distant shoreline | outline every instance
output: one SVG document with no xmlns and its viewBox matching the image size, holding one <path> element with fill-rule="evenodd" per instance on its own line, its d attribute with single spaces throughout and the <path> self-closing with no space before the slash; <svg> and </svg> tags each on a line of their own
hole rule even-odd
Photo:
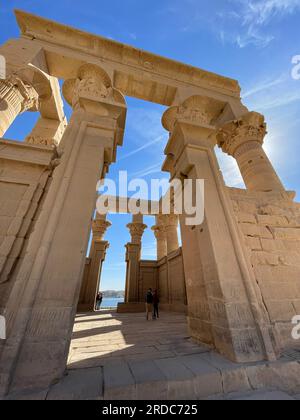
<svg viewBox="0 0 300 420">
<path fill-rule="evenodd" d="M 102 292 L 104 298 L 110 298 L 123 299 L 125 295 L 125 291 L 107 290 L 105 291 L 101 291 L 101 294 Z"/>
</svg>

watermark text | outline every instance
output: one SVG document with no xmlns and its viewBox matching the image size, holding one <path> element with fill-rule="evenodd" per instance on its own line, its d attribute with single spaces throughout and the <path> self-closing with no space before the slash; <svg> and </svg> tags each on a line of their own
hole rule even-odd
<svg viewBox="0 0 300 420">
<path fill-rule="evenodd" d="M 292 59 L 292 64 L 294 65 L 292 69 L 292 73 L 291 74 L 293 79 L 296 80 L 300 80 L 300 55 L 295 55 Z"/>
<path fill-rule="evenodd" d="M 0 317 L 0 340 L 6 340 L 6 322 L 5 317 L 1 316 Z"/>
<path fill-rule="evenodd" d="M 292 322 L 293 326 L 294 324 L 295 326 L 292 331 L 292 338 L 295 340 L 300 340 L 300 315 L 296 315 L 298 316 L 293 317 Z"/>
<path fill-rule="evenodd" d="M 4 56 L 0 55 L 0 79 L 5 79 L 6 77 L 6 60 Z"/>
</svg>

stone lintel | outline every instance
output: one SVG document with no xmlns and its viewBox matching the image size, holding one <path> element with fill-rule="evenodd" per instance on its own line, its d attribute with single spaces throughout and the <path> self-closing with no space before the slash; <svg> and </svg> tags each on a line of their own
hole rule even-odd
<svg viewBox="0 0 300 420">
<path fill-rule="evenodd" d="M 136 83 L 132 83 L 131 79 L 134 72 L 138 71 L 152 76 L 151 85 L 158 75 L 170 80 L 170 86 L 176 86 L 180 83 L 190 86 L 200 87 L 217 92 L 221 92 L 231 97 L 240 98 L 240 87 L 237 81 L 191 66 L 166 58 L 108 39 L 78 30 L 32 14 L 17 10 L 15 14 L 23 36 L 30 39 L 44 43 L 49 43 L 49 47 L 54 46 L 66 47 L 80 53 L 88 54 L 91 58 L 96 57 L 106 61 L 115 68 L 119 65 L 125 65 L 129 68 L 123 75 L 120 71 L 115 73 L 115 87 L 121 89 L 124 94 L 131 96 L 138 96 Z M 160 103 L 167 105 L 171 105 L 174 99 L 176 90 L 170 93 L 167 88 L 165 94 L 165 98 L 161 98 Z M 147 90 L 149 94 L 142 98 L 146 100 L 151 100 L 150 95 L 151 89 Z M 155 87 L 160 84 L 154 83 Z"/>
</svg>

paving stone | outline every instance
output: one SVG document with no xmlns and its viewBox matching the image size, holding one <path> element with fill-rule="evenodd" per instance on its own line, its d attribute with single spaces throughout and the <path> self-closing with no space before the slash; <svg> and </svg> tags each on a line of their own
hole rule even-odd
<svg viewBox="0 0 300 420">
<path fill-rule="evenodd" d="M 243 396 L 238 397 L 234 398 L 228 398 L 232 400 L 243 401 L 251 400 L 254 401 L 292 401 L 295 399 L 294 398 L 286 393 L 278 391 L 273 391 L 265 392 L 259 391 L 261 392 L 246 394 Z"/>
<path fill-rule="evenodd" d="M 251 386 L 248 379 L 247 373 L 243 365 L 234 363 L 215 353 L 211 352 L 212 353 L 202 354 L 201 358 L 216 368 L 220 373 L 222 375 L 223 391 L 226 394 L 239 391 L 247 391 L 251 389 Z"/>
<path fill-rule="evenodd" d="M 77 330 L 72 341 L 69 359 L 69 367 L 80 376 L 84 371 L 103 370 L 104 400 L 120 399 L 124 400 L 145 399 L 155 400 L 198 399 L 236 399 L 246 397 L 253 398 L 257 395 L 252 389 L 257 389 L 260 394 L 268 396 L 268 392 L 278 391 L 287 394 L 300 392 L 300 365 L 293 361 L 284 360 L 274 363 L 263 362 L 249 365 L 232 363 L 206 346 L 197 345 L 188 335 L 185 315 L 165 313 L 158 323 L 146 323 L 143 314 L 123 315 L 112 313 L 112 317 L 103 321 L 98 317 L 89 322 L 82 322 L 86 318 L 77 318 Z M 68 388 L 65 377 L 60 389 Z M 71 389 L 66 392 L 76 395 L 77 389 L 73 390 L 70 383 Z M 82 334 L 82 339 L 75 335 Z M 102 326 L 105 322 L 104 333 Z M 49 396 L 53 395 L 53 388 Z M 81 379 L 84 384 L 87 380 Z"/>
<path fill-rule="evenodd" d="M 194 386 L 195 392 L 198 398 L 204 398 L 212 395 L 223 394 L 222 380 L 221 373 L 215 368 L 205 361 L 198 355 L 181 356 L 180 361 L 195 375 L 194 382 Z"/>
<path fill-rule="evenodd" d="M 166 377 L 168 382 L 168 400 L 181 400 L 188 399 L 193 400 L 197 399 L 197 398 L 194 386 L 194 374 L 181 362 L 179 358 L 174 358 L 172 359 L 166 359 L 156 360 L 155 362 L 160 369 Z"/>
<path fill-rule="evenodd" d="M 93 369 L 69 370 L 67 375 L 56 385 L 53 386 L 47 396 L 47 400 L 99 400 L 103 399 L 103 373 L 101 368 L 95 368 Z"/>
<path fill-rule="evenodd" d="M 136 384 L 137 388 L 137 398 L 142 400 L 146 398 L 149 400 L 163 400 L 167 399 L 168 393 L 168 383 L 166 377 L 161 370 L 154 361 L 148 360 L 149 361 L 135 362 L 130 362 L 129 365 L 135 379 Z"/>
<path fill-rule="evenodd" d="M 136 399 L 136 392 L 135 381 L 127 363 L 121 361 L 117 361 L 104 366 L 104 400 L 132 400 Z"/>
</svg>

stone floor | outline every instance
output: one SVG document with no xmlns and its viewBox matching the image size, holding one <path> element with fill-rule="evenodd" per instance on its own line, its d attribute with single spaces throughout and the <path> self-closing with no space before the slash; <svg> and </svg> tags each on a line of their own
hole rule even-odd
<svg viewBox="0 0 300 420">
<path fill-rule="evenodd" d="M 52 387 L 44 397 L 50 400 L 78 399 L 131 400 L 141 399 L 156 400 L 196 399 L 267 400 L 288 400 L 297 399 L 300 392 L 300 363 L 284 358 L 275 363 L 264 363 L 245 365 L 233 364 L 206 347 L 194 343 L 188 335 L 186 320 L 184 315 L 171 313 L 162 313 L 159 320 L 146 322 L 144 314 L 118 314 L 114 312 L 103 311 L 99 313 L 87 314 L 80 314 L 76 317 L 68 364 L 68 372 L 61 382 Z"/>
</svg>

